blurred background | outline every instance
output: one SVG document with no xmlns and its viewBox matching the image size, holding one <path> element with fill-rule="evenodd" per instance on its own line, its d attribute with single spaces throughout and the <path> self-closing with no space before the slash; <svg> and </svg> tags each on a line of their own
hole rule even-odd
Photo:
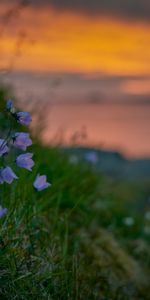
<svg viewBox="0 0 150 300">
<path fill-rule="evenodd" d="M 2 114 L 6 99 L 11 97 L 17 110 L 31 112 L 33 120 L 30 134 L 35 144 L 28 150 L 35 153 L 35 166 L 32 173 L 15 169 L 15 160 L 19 150 L 13 152 L 0 163 L 1 168 L 5 162 L 13 161 L 13 169 L 19 178 L 12 186 L 0 185 L 0 206 L 8 209 L 8 214 L 0 222 L 0 245 L 2 249 L 0 253 L 0 299 L 15 299 L 92 300 L 148 300 L 150 293 L 150 0 L 0 0 L 0 139 L 4 136 L 11 124 L 6 122 L 7 113 Z M 38 174 L 47 174 L 47 180 L 52 184 L 51 188 L 39 193 L 34 192 L 32 184 Z M 14 128 L 15 132 L 29 130 L 16 124 Z"/>
<path fill-rule="evenodd" d="M 122 153 L 129 158 L 150 158 L 150 30 L 150 0 L 126 0 L 122 1 L 82 0 L 0 0 L 0 80 L 2 84 L 12 86 L 14 93 L 19 100 L 19 105 L 26 106 L 29 110 L 40 111 L 40 123 L 44 122 L 43 140 L 47 143 L 59 141 L 64 144 L 75 144 L 114 150 Z"/>
</svg>

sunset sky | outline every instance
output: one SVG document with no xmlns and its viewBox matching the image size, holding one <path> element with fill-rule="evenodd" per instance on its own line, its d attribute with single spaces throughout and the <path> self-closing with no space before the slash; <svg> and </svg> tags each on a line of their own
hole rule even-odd
<svg viewBox="0 0 150 300">
<path fill-rule="evenodd" d="M 85 88 L 87 83 L 87 88 L 91 87 L 91 94 L 98 92 L 107 99 L 108 88 L 115 97 L 119 98 L 121 93 L 122 97 L 139 95 L 137 96 L 149 97 L 150 91 L 150 0 L 144 0 L 108 0 L 104 1 L 100 0 L 25 0 L 0 0 L 0 68 L 2 75 L 7 69 L 13 72 L 13 79 L 25 80 L 25 74 L 35 74 L 37 75 L 50 74 L 50 80 L 53 76 L 57 80 L 65 78 L 70 79 L 72 75 L 76 75 L 71 83 L 73 90 L 76 86 L 81 90 Z M 64 91 L 68 90 L 69 97 L 69 82 L 64 87 Z M 67 98 L 67 94 L 63 95 Z"/>
<path fill-rule="evenodd" d="M 133 96 L 135 94 L 147 96 L 150 92 L 150 4 L 149 0 L 112 0 L 103 1 L 99 0 L 88 1 L 82 0 L 43 0 L 18 1 L 12 0 L 1 0 L 0 5 L 0 32 L 1 36 L 0 43 L 0 69 L 4 71 L 8 69 L 21 73 L 24 81 L 25 72 L 31 72 L 36 74 L 49 73 L 62 78 L 68 74 L 78 74 L 79 78 L 75 77 L 73 87 L 85 86 L 85 78 L 91 78 L 90 84 L 88 79 L 87 87 L 91 86 L 91 93 L 93 93 L 93 77 L 99 78 L 99 83 L 94 85 L 96 92 L 99 84 L 101 93 L 107 99 L 107 86 L 103 89 L 103 81 L 108 80 L 108 86 L 115 97 L 120 97 L 120 91 L 123 97 L 127 95 Z M 117 78 L 112 89 L 111 79 Z M 67 84 L 64 90 L 69 89 Z M 65 92 L 64 97 L 68 98 Z M 83 86 L 81 83 L 83 78 Z"/>
<path fill-rule="evenodd" d="M 0 79 L 9 84 L 13 85 L 16 94 L 20 101 L 34 99 L 51 103 L 97 103 L 126 103 L 135 106 L 131 109 L 126 107 L 126 112 L 117 108 L 111 109 L 107 107 L 104 114 L 100 107 L 97 113 L 97 119 L 91 118 L 90 107 L 82 108 L 78 107 L 76 111 L 69 106 L 62 108 L 53 115 L 53 124 L 55 129 L 58 124 L 62 128 L 61 122 L 74 130 L 85 124 L 95 142 L 104 141 L 107 146 L 117 148 L 121 147 L 132 154 L 150 155 L 150 145 L 146 143 L 150 134 L 150 123 L 149 109 L 150 97 L 150 0 L 144 0 L 36 0 L 0 0 Z M 135 111 L 136 103 L 144 104 L 143 109 L 139 108 Z M 103 134 L 99 136 L 101 128 L 103 126 Z M 137 136 L 137 127 L 139 123 L 138 133 L 141 137 Z M 96 107 L 92 113 L 94 117 Z"/>
<path fill-rule="evenodd" d="M 86 1 L 82 0 L 40 1 L 29 1 L 29 5 L 24 7 L 16 12 L 16 4 L 20 1 L 14 1 L 2 0 L 0 6 L 1 28 L 2 32 L 1 47 L 1 60 L 0 65 L 1 69 L 5 68 L 14 58 L 14 54 L 18 46 L 18 56 L 14 63 L 15 70 L 62 72 L 81 72 L 85 73 L 98 72 L 114 75 L 145 75 L 149 76 L 150 72 L 150 2 L 147 0 L 132 0 L 125 1 L 114 0 L 100 1 L 102 0 Z"/>
</svg>

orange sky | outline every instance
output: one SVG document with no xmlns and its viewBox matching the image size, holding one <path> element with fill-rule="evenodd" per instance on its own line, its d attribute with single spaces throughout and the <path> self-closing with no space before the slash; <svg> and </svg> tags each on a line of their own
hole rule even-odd
<svg viewBox="0 0 150 300">
<path fill-rule="evenodd" d="M 50 9 L 48 11 L 43 9 L 36 11 L 30 8 L 26 8 L 17 19 L 13 20 L 3 34 L 0 43 L 0 53 L 1 59 L 0 64 L 0 68 L 5 68 L 13 62 L 13 66 L 16 70 L 47 71 L 82 72 L 86 73 L 93 72 L 101 72 L 107 74 L 128 75 L 141 74 L 150 75 L 150 25 L 142 23 L 131 23 L 114 19 L 102 18 L 92 18 L 67 12 L 57 12 Z M 16 50 L 16 38 L 19 32 L 23 32 L 27 35 L 17 43 L 21 50 L 17 52 L 16 59 L 14 53 Z"/>
<path fill-rule="evenodd" d="M 69 128 L 73 132 L 85 126 L 93 139 L 93 143 L 101 141 L 109 148 L 120 149 L 121 146 L 126 152 L 136 155 L 149 155 L 150 151 L 149 136 L 150 132 L 149 119 L 149 106 L 150 84 L 150 23 L 147 18 L 137 16 L 137 9 L 129 22 L 128 14 L 120 14 L 121 18 L 115 16 L 118 14 L 106 14 L 102 16 L 102 12 L 94 15 L 75 9 L 60 9 L 55 6 L 55 10 L 49 5 L 45 7 L 46 0 L 34 0 L 30 6 L 26 7 L 8 21 L 7 14 L 4 28 L 1 23 L 2 18 L 8 10 L 7 2 L 11 8 L 15 0 L 0 0 L 0 70 L 13 70 L 14 72 L 4 72 L 4 80 L 13 87 L 17 98 L 32 105 L 32 99 L 38 101 L 58 105 L 66 102 L 67 106 L 61 106 L 57 114 L 49 112 L 50 120 L 47 131 L 48 137 L 58 129 Z M 124 107 L 117 109 L 118 103 L 130 103 L 129 109 Z M 119 0 L 108 0 L 109 5 L 115 2 L 121 8 Z M 122 0 L 130 9 L 130 0 Z M 102 106 L 98 106 L 101 102 L 106 104 L 106 109 Z M 73 5 L 81 1 L 70 0 Z M 136 107 L 135 103 L 145 105 Z M 76 113 L 73 104 L 81 104 L 76 106 Z M 71 2 L 60 0 L 65 4 Z M 93 0 L 93 3 L 100 3 L 96 0 Z M 117 104 L 109 107 L 110 103 Z M 90 103 L 94 104 L 92 110 Z M 136 0 L 133 1 L 136 7 Z"/>
</svg>

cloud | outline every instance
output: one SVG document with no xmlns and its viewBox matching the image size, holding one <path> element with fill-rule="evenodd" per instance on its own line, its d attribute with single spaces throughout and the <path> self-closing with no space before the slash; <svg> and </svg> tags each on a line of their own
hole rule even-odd
<svg viewBox="0 0 150 300">
<path fill-rule="evenodd" d="M 77 11 L 93 15 L 109 14 L 127 17 L 128 18 L 139 18 L 146 19 L 150 20 L 150 4 L 149 0 L 104 0 L 72 0 L 53 0 L 51 1 L 50 1 L 53 6 L 54 7 L 61 10 L 67 10 L 65 9 L 73 10 L 77 10 Z"/>
<path fill-rule="evenodd" d="M 89 15 L 92 16 L 110 15 L 115 16 L 121 17 L 129 19 L 135 19 L 139 20 L 150 21 L 150 1 L 148 0 L 22 0 L 18 1 L 19 2 L 25 4 L 29 4 L 36 8 L 40 8 L 51 7 L 57 10 L 62 11 L 71 11 Z M 2 2 L 11 4 L 16 3 L 17 4 L 17 0 L 2 0 Z"/>
</svg>

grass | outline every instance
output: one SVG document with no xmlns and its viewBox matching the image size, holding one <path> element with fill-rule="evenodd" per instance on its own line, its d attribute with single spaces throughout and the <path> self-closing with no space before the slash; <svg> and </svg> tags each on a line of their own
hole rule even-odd
<svg viewBox="0 0 150 300">
<path fill-rule="evenodd" d="M 150 234 L 144 232 L 144 228 L 150 228 L 150 221 L 144 218 L 144 213 L 149 209 L 147 199 L 149 190 L 148 185 L 139 185 L 120 182 L 113 182 L 100 175 L 93 172 L 84 164 L 70 164 L 68 156 L 63 154 L 57 149 L 49 149 L 36 144 L 34 148 L 37 163 L 32 174 L 21 170 L 19 181 L 10 186 L 6 185 L 1 186 L 1 199 L 3 206 L 8 207 L 8 216 L 0 221 L 1 231 L 0 274 L 0 299 L 76 299 L 147 299 L 150 293 L 149 286 L 150 248 Z M 32 182 L 38 169 L 40 173 L 48 174 L 48 180 L 53 183 L 51 188 L 39 193 L 33 190 Z M 132 226 L 125 225 L 126 217 L 131 217 L 135 220 Z"/>
<path fill-rule="evenodd" d="M 150 189 L 149 182 L 131 182 L 107 179 L 103 174 L 97 173 L 84 163 L 73 163 L 68 153 L 64 154 L 58 149 L 44 147 L 37 142 L 33 147 L 36 164 L 32 172 L 14 169 L 19 176 L 19 180 L 10 185 L 4 184 L 0 186 L 0 204 L 8 208 L 8 215 L 0 220 L 0 299 L 19 300 L 37 299 L 62 300 L 137 300 L 150 299 L 150 218 L 148 212 L 150 212 L 150 203 L 149 199 Z M 48 179 L 52 184 L 51 188 L 39 193 L 34 190 L 32 184 L 37 172 L 48 175 Z M 0 114 L 0 120 L 2 131 L 6 130 L 3 118 Z M 0 99 L 7 95 L 0 91 Z M 4 105 L 3 101 L 0 101 L 0 111 Z"/>
</svg>

